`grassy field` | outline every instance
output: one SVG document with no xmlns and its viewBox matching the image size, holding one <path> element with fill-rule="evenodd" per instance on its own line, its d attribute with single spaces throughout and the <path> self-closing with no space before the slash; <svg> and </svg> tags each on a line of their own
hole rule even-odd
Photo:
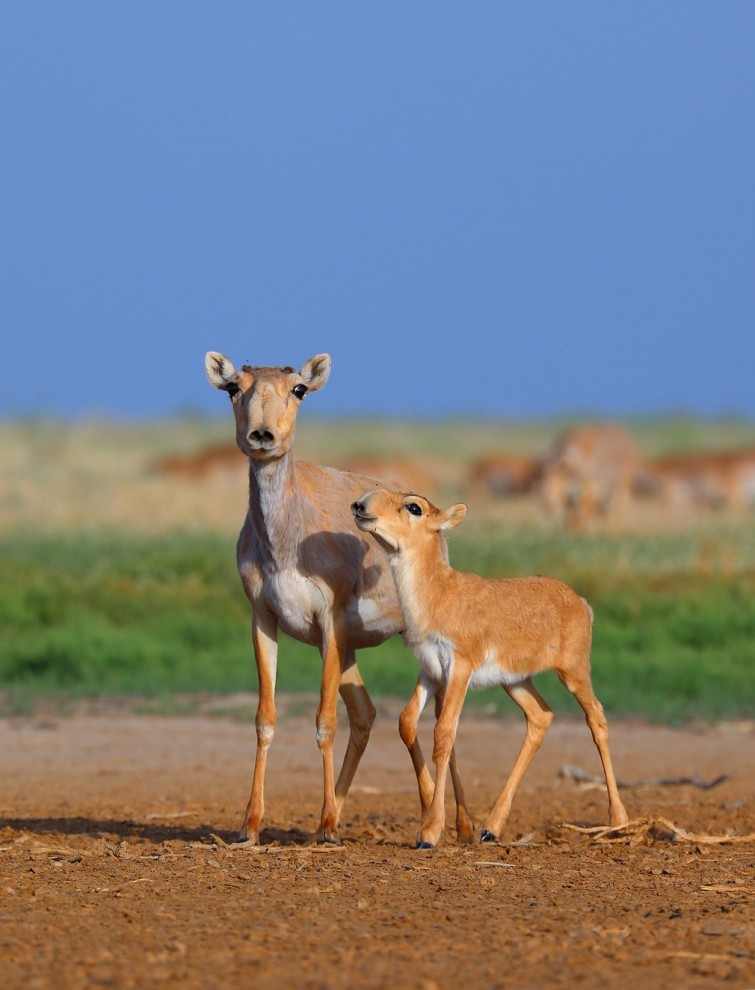
<svg viewBox="0 0 755 990">
<path fill-rule="evenodd" d="M 234 545 L 244 506 L 244 479 L 222 478 L 195 484 L 158 477 L 150 468 L 151 458 L 171 448 L 170 439 L 177 432 L 181 449 L 195 449 L 221 437 L 218 424 L 189 422 L 175 432 L 173 423 L 134 427 L 90 424 L 58 431 L 57 442 L 41 424 L 6 424 L 0 431 L 3 483 L 0 493 L 0 683 L 8 710 L 24 709 L 41 696 L 68 698 L 132 694 L 169 698 L 177 693 L 253 691 L 256 684 L 249 631 L 249 610 L 235 570 Z M 472 508 L 469 521 L 451 536 L 451 555 L 456 566 L 490 575 L 551 574 L 566 580 L 590 600 L 596 614 L 593 662 L 596 691 L 609 711 L 670 721 L 754 717 L 755 703 L 755 528 L 752 515 L 727 518 L 712 514 L 695 519 L 652 519 L 622 533 L 575 537 L 547 529 L 532 506 L 514 502 Z M 416 676 L 416 663 L 399 639 L 362 654 L 359 663 L 372 694 L 408 696 Z M 478 442 L 448 461 L 462 477 L 463 457 L 494 446 L 495 435 L 509 435 L 508 449 L 533 449 L 555 431 L 556 425 L 491 425 L 484 439 L 468 424 L 466 430 Z M 320 665 L 316 651 L 286 639 L 281 648 L 280 691 L 317 690 Z M 461 448 L 463 425 L 421 425 L 396 429 L 405 453 L 417 450 L 432 460 L 452 438 Z M 327 461 L 358 450 L 358 433 L 322 426 L 302 439 L 304 452 Z M 712 446 L 753 440 L 755 430 L 745 424 L 699 424 L 698 430 Z M 653 437 L 645 446 L 666 450 L 682 436 L 695 437 L 695 424 L 639 425 Z M 545 675 L 540 688 L 553 708 L 574 711 L 577 706 L 558 683 Z M 370 424 L 363 449 L 377 454 L 394 428 Z M 499 689 L 475 696 L 476 702 L 510 712 L 512 704 Z"/>
<path fill-rule="evenodd" d="M 0 677 L 12 709 L 22 707 L 40 693 L 73 697 L 126 694 L 155 695 L 203 691 L 230 692 L 255 689 L 247 605 L 235 570 L 233 539 L 215 534 L 171 534 L 156 538 L 127 534 L 74 533 L 43 536 L 7 535 L 0 540 Z M 451 553 L 458 566 L 488 574 L 547 573 L 559 575 L 588 597 L 596 612 L 593 661 L 596 689 L 608 710 L 674 721 L 695 716 L 714 719 L 755 714 L 755 572 L 733 566 L 730 553 L 709 572 L 704 549 L 694 537 L 568 539 L 531 534 L 488 541 L 454 539 Z M 360 656 L 363 673 L 373 693 L 408 695 L 417 672 L 414 659 L 397 638 Z M 315 650 L 286 639 L 282 645 L 279 690 L 317 690 L 320 660 Z M 555 708 L 571 710 L 575 705 L 560 686 L 545 676 L 542 691 Z M 475 699 L 505 709 L 511 706 L 501 691 L 487 691 Z M 732 532 L 720 534 L 724 545 L 734 538 Z"/>
</svg>

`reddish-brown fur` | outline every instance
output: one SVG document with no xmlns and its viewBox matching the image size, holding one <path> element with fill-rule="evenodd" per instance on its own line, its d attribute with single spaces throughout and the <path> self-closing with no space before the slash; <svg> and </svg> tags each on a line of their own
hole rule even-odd
<svg viewBox="0 0 755 990">
<path fill-rule="evenodd" d="M 619 520 L 630 496 L 635 482 L 643 467 L 642 455 L 630 435 L 620 426 L 609 423 L 595 423 L 568 430 L 560 436 L 543 460 L 540 482 L 541 493 L 546 510 L 572 530 L 583 531 L 595 524 L 601 517 L 610 522 Z"/>
<path fill-rule="evenodd" d="M 544 577 L 492 580 L 452 569 L 443 550 L 441 531 L 458 524 L 467 512 L 461 503 L 442 512 L 421 496 L 378 490 L 364 495 L 351 506 L 358 528 L 371 533 L 387 551 L 403 615 L 405 640 L 416 652 L 422 671 L 416 690 L 401 718 L 401 732 L 418 772 L 423 817 L 418 839 L 418 846 L 436 846 L 443 830 L 445 781 L 460 712 L 469 686 L 501 685 L 523 710 L 528 724 L 525 741 L 511 775 L 489 815 L 483 833 L 483 842 L 496 839 L 508 818 L 514 794 L 551 721 L 551 710 L 532 684 L 531 676 L 552 668 L 582 706 L 603 764 L 608 793 L 611 824 L 624 824 L 628 819 L 618 791 L 609 753 L 606 720 L 591 687 L 590 666 L 592 612 L 588 604 L 561 581 Z M 434 791 L 416 739 L 417 722 L 428 693 L 438 681 L 444 683 L 445 696 L 435 729 L 433 760 L 437 768 Z"/>
<path fill-rule="evenodd" d="M 224 443 L 205 448 L 194 453 L 165 455 L 154 460 L 151 465 L 152 469 L 166 475 L 192 479 L 207 478 L 216 474 L 237 473 L 247 473 L 248 466 L 236 443 Z"/>
<path fill-rule="evenodd" d="M 540 459 L 531 456 L 498 452 L 490 452 L 473 461 L 468 469 L 466 486 L 471 496 L 486 498 L 497 498 L 528 494 L 532 491 L 540 475 Z M 417 486 L 412 486 L 412 490 L 428 490 Z"/>
<path fill-rule="evenodd" d="M 641 491 L 646 494 L 656 495 L 669 504 L 681 504 L 702 505 L 717 508 L 744 508 L 755 503 L 755 448 L 746 448 L 741 450 L 709 451 L 697 451 L 663 455 L 647 461 L 641 480 Z"/>
</svg>

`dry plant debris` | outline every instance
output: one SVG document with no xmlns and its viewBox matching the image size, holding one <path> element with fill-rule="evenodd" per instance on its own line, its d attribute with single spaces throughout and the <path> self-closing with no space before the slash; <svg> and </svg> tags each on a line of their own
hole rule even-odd
<svg viewBox="0 0 755 990">
<path fill-rule="evenodd" d="M 631 845 L 660 841 L 689 843 L 699 845 L 717 845 L 722 844 L 755 842 L 755 832 L 744 835 L 729 834 L 721 835 L 708 835 L 688 832 L 664 817 L 642 817 L 618 826 L 599 826 L 587 827 L 563 822 L 560 827 L 583 834 L 593 843 L 625 842 Z"/>
<path fill-rule="evenodd" d="M 623 789 L 630 789 L 642 787 L 690 785 L 703 790 L 713 789 L 729 779 L 728 775 L 721 774 L 708 781 L 704 781 L 696 776 L 684 776 L 663 778 L 645 779 L 632 782 L 617 780 L 618 786 Z M 559 769 L 559 777 L 579 783 L 599 784 L 604 786 L 604 778 L 600 776 L 591 774 L 580 767 L 572 764 L 566 764 Z"/>
</svg>

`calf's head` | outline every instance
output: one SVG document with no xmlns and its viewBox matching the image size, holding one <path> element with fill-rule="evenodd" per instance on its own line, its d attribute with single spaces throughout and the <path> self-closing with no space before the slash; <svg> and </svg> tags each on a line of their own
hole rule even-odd
<svg viewBox="0 0 755 990">
<path fill-rule="evenodd" d="M 455 504 L 444 510 L 440 510 L 424 497 L 416 494 L 394 492 L 386 489 L 379 489 L 366 493 L 350 505 L 356 524 L 362 531 L 371 533 L 384 549 L 390 553 L 422 546 L 437 540 L 441 531 L 452 528 L 459 524 L 466 515 L 467 507 L 462 503 Z"/>
</svg>

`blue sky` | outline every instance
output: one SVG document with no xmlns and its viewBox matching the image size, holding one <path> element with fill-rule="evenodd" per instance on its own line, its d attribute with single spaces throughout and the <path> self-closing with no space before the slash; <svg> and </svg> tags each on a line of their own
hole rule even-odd
<svg viewBox="0 0 755 990">
<path fill-rule="evenodd" d="M 150 416 L 182 411 L 225 412 L 224 400 L 203 380 L 204 351 L 221 350 L 237 363 L 298 365 L 320 350 L 333 355 L 332 379 L 309 408 L 322 414 L 545 416 L 561 413 L 755 415 L 755 4 L 749 0 L 653 2 L 422 2 L 256 2 L 7 0 L 0 9 L 1 175 L 0 311 L 6 370 L 0 394 L 0 414 Z"/>
</svg>

